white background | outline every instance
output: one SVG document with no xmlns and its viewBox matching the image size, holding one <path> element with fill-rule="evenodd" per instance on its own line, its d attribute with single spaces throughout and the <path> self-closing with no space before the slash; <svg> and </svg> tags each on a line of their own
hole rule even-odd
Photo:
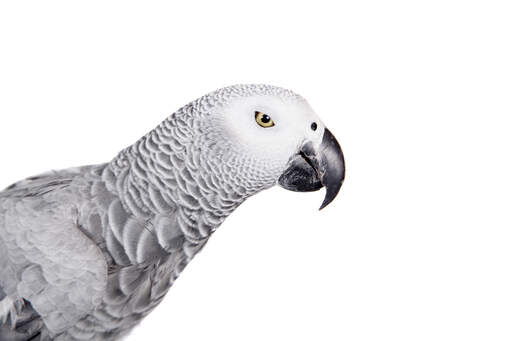
<svg viewBox="0 0 512 341">
<path fill-rule="evenodd" d="M 275 188 L 251 198 L 226 221 L 199 256 L 189 265 L 161 305 L 130 335 L 131 340 L 512 340 L 512 121 L 512 10 L 506 1 L 313 1 L 203 1 L 160 2 L 154 1 L 1 1 L 0 6 L 0 186 L 49 169 L 104 162 L 158 124 L 168 114 L 210 90 L 236 83 L 269 83 L 293 89 L 306 97 L 341 143 L 346 156 L 347 178 L 338 199 L 323 211 L 317 212 L 324 193 L 298 194 Z"/>
</svg>

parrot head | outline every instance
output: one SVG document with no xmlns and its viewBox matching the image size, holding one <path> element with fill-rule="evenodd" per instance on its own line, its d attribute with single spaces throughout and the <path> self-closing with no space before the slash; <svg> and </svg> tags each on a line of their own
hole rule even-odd
<svg viewBox="0 0 512 341">
<path fill-rule="evenodd" d="M 320 190 L 324 186 L 326 190 L 325 197 L 320 209 L 324 208 L 336 197 L 344 180 L 345 168 L 343 153 L 337 141 L 313 110 L 304 98 L 286 89 L 267 85 L 236 85 L 215 91 L 189 104 L 184 110 L 195 118 L 193 132 L 189 134 L 198 148 L 202 160 L 207 160 L 207 168 L 216 175 L 218 182 L 222 182 L 236 190 L 240 188 L 247 193 L 252 194 L 277 184 L 288 190 L 303 192 Z"/>
</svg>

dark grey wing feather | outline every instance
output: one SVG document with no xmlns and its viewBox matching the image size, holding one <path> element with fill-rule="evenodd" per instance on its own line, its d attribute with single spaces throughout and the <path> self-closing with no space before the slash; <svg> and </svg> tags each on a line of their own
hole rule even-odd
<svg viewBox="0 0 512 341">
<path fill-rule="evenodd" d="M 3 301 L 3 303 L 11 304 L 13 311 L 6 316 L 7 319 L 4 322 L 0 321 L 0 340 L 19 341 L 33 340 L 36 341 L 45 341 L 49 339 L 48 331 L 41 317 L 33 308 L 29 302 L 23 299 L 13 302 L 8 299 Z M 0 305 L 2 305 L 2 300 L 0 298 Z"/>
</svg>

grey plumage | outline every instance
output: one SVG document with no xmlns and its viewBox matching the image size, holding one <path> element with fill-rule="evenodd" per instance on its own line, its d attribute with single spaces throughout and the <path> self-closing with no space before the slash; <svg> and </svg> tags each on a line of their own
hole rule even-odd
<svg viewBox="0 0 512 341">
<path fill-rule="evenodd" d="M 226 128 L 220 120 L 227 105 L 248 98 L 271 98 L 291 105 L 309 108 L 303 98 L 287 90 L 265 85 L 244 85 L 225 88 L 200 98 L 173 114 L 147 135 L 122 152 L 109 163 L 51 172 L 15 183 L 0 193 L 0 340 L 115 340 L 124 335 L 158 305 L 179 274 L 229 214 L 248 197 L 275 184 L 287 164 L 281 157 L 249 153 L 246 146 L 226 132 Z"/>
</svg>

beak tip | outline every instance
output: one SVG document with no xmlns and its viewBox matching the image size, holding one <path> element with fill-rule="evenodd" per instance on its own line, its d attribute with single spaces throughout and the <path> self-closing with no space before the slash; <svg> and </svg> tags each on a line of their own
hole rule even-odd
<svg viewBox="0 0 512 341">
<path fill-rule="evenodd" d="M 324 201 L 318 210 L 320 211 L 324 209 L 329 203 L 330 202 L 326 202 Z"/>
<path fill-rule="evenodd" d="M 323 209 L 329 205 L 334 199 L 337 195 L 338 191 L 337 190 L 335 195 L 326 195 L 326 196 L 319 209 L 319 211 Z"/>
<path fill-rule="evenodd" d="M 324 209 L 327 206 L 336 198 L 343 184 L 344 180 L 344 167 L 343 169 L 343 173 L 341 176 L 341 180 L 338 182 L 332 184 L 332 186 L 325 186 L 326 190 L 326 193 L 323 201 L 319 209 L 320 210 Z"/>
<path fill-rule="evenodd" d="M 322 204 L 318 210 L 321 210 L 331 203 L 337 196 L 345 178 L 345 163 L 343 153 L 339 144 L 330 131 L 326 127 L 322 141 L 322 158 L 320 163 L 322 171 L 321 181 L 326 190 L 325 197 Z"/>
</svg>

